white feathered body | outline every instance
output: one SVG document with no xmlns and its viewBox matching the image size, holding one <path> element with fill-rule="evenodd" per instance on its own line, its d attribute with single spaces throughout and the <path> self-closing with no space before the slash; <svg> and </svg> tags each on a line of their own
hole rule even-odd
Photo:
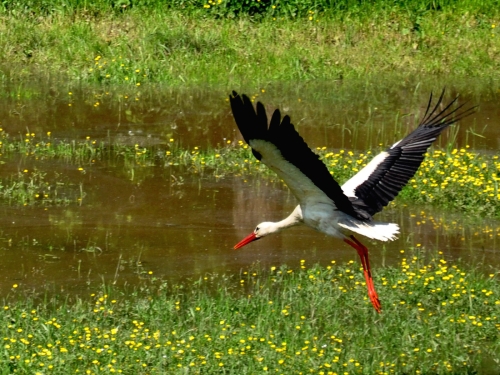
<svg viewBox="0 0 500 375">
<path fill-rule="evenodd" d="M 388 241 L 396 239 L 399 232 L 398 224 L 369 221 L 361 221 L 337 209 L 334 202 L 309 179 L 304 177 L 297 167 L 285 160 L 273 144 L 263 140 L 250 140 L 251 147 L 263 155 L 262 162 L 274 170 L 287 184 L 294 195 L 299 199 L 300 203 L 288 217 L 276 224 L 275 231 L 301 224 L 305 224 L 325 234 L 342 239 L 346 238 L 344 232 L 348 230 L 372 239 L 383 241 Z M 360 184 L 360 178 L 372 173 L 385 158 L 386 153 L 382 152 L 360 171 L 341 187 L 347 197 L 354 197 L 354 188 Z"/>
</svg>

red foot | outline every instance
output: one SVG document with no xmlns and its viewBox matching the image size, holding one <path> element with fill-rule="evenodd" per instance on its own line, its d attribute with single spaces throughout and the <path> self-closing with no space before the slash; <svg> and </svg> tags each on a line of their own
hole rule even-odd
<svg viewBox="0 0 500 375">
<path fill-rule="evenodd" d="M 372 279 L 370 267 L 368 255 L 368 249 L 352 235 L 350 237 L 352 241 L 346 238 L 343 240 L 348 244 L 353 247 L 357 251 L 362 263 L 363 268 L 369 296 L 371 302 L 377 312 L 380 313 L 381 311 L 381 304 L 374 286 L 373 279 Z"/>
</svg>

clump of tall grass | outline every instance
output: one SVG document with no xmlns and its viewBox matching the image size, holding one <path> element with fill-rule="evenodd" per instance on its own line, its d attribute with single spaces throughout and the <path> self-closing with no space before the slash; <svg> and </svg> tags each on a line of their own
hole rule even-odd
<svg viewBox="0 0 500 375">
<path fill-rule="evenodd" d="M 15 284 L 0 310 L 0 334 L 3 339 L 0 360 L 0 371 L 26 373 L 47 372 L 60 374 L 78 371 L 90 374 L 109 372 L 142 374 L 229 373 L 368 373 L 372 374 L 403 373 L 465 374 L 497 371 L 500 367 L 500 287 L 498 271 L 488 275 L 451 264 L 438 254 L 428 258 L 416 251 L 402 256 L 399 267 L 378 269 L 374 275 L 383 307 L 382 314 L 376 314 L 368 301 L 359 265 L 351 261 L 341 265 L 309 266 L 305 259 L 292 266 L 279 266 L 264 270 L 258 267 L 233 276 L 206 275 L 192 284 L 169 284 L 155 278 L 152 272 L 137 290 L 129 292 L 107 286 L 84 297 L 66 296 L 47 296 L 42 300 L 26 296 L 21 285 Z"/>
</svg>

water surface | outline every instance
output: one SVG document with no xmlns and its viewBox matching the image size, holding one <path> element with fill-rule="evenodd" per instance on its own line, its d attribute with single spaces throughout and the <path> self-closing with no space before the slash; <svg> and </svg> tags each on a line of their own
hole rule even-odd
<svg viewBox="0 0 500 375">
<path fill-rule="evenodd" d="M 12 135 L 29 133 L 44 134 L 50 130 L 53 139 L 83 139 L 112 140 L 122 143 L 147 145 L 162 144 L 173 138 L 184 147 L 211 147 L 241 138 L 234 124 L 227 99 L 231 89 L 199 88 L 172 89 L 167 86 L 115 87 L 63 85 L 59 82 L 43 81 L 19 86 L 5 81 L 0 96 L 0 125 Z M 489 82 L 468 81 L 450 82 L 443 79 L 429 79 L 412 82 L 384 77 L 380 80 L 360 81 L 303 82 L 296 84 L 275 84 L 262 88 L 236 88 L 241 92 L 263 102 L 270 114 L 276 107 L 289 116 L 310 146 L 364 150 L 379 145 L 389 145 L 415 127 L 425 111 L 431 91 L 437 97 L 446 86 L 445 103 L 459 95 L 458 104 L 478 105 L 475 115 L 462 121 L 457 129 L 444 133 L 437 144 L 445 145 L 450 137 L 459 148 L 467 144 L 478 150 L 497 151 L 500 146 L 498 123 L 500 116 L 500 92 L 491 90 Z"/>
</svg>

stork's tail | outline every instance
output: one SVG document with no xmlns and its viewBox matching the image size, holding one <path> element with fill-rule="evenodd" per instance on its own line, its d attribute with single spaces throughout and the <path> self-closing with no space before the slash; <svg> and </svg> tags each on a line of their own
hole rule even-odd
<svg viewBox="0 0 500 375">
<path fill-rule="evenodd" d="M 351 231 L 369 238 L 378 240 L 383 241 L 391 241 L 396 239 L 399 232 L 399 226 L 393 223 L 369 222 L 368 223 L 356 220 L 344 220 L 338 223 L 340 227 L 347 229 Z"/>
</svg>

